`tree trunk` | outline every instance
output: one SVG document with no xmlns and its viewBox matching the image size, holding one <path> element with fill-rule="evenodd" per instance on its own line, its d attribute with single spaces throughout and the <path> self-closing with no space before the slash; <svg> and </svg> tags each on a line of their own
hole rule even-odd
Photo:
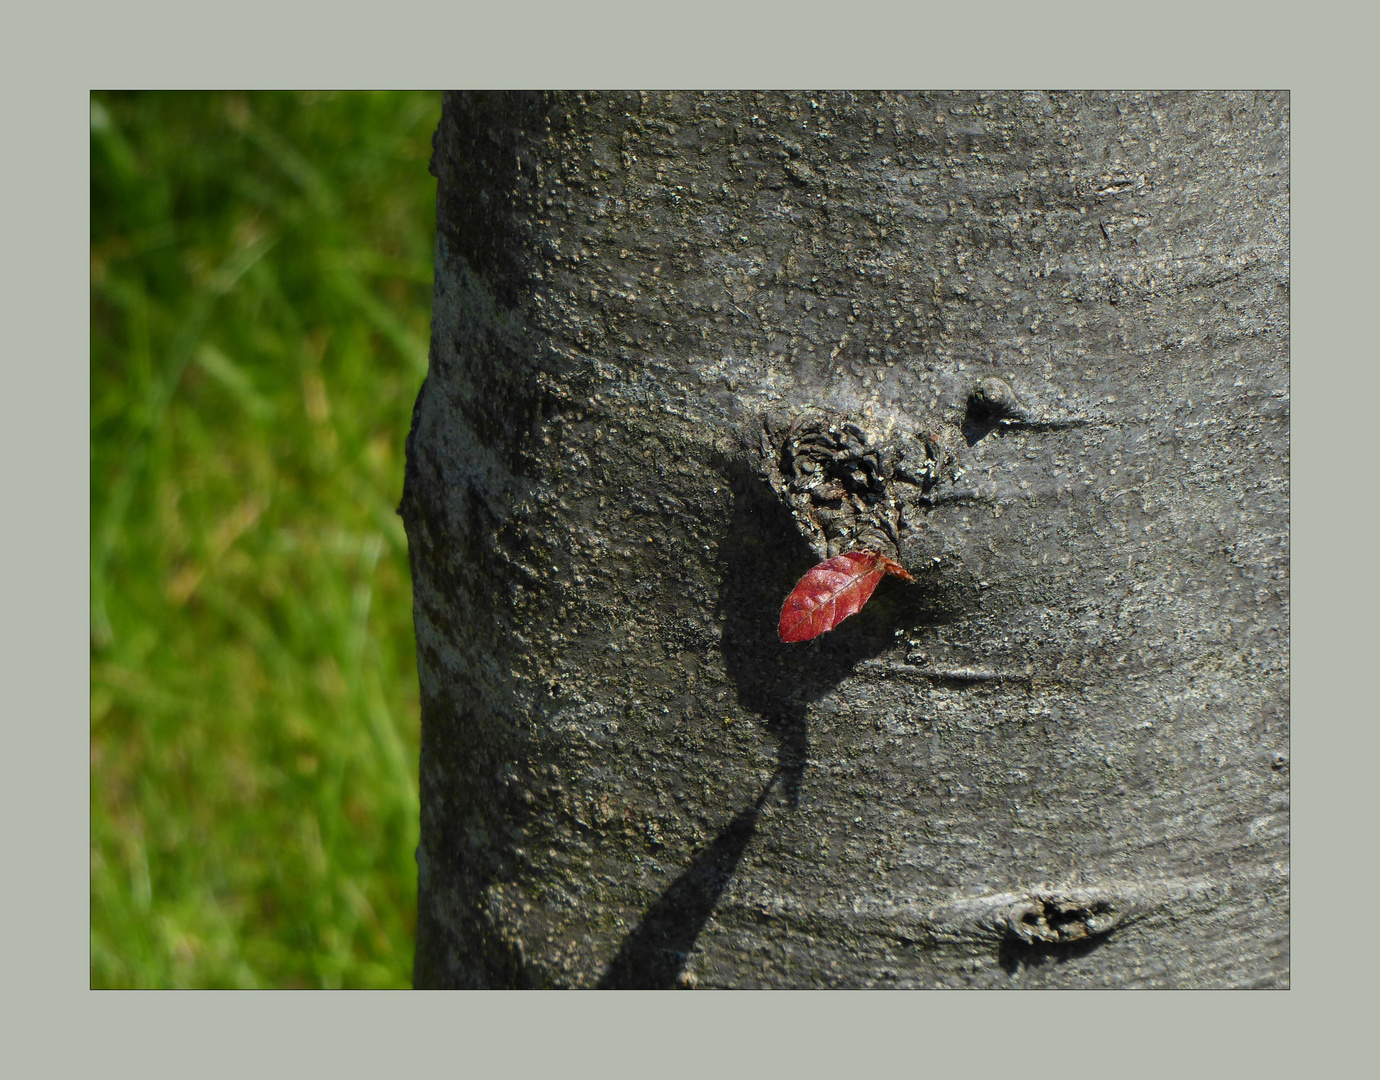
<svg viewBox="0 0 1380 1080">
<path fill-rule="evenodd" d="M 1284 94 L 451 94 L 436 139 L 438 237 L 431 369 L 415 409 L 403 508 L 411 546 L 423 719 L 418 986 L 1282 986 L 1288 984 L 1288 97 Z M 861 547 L 898 559 L 917 579 L 886 578 L 862 612 L 809 643 L 778 641 L 781 602 L 813 563 Z"/>
</svg>

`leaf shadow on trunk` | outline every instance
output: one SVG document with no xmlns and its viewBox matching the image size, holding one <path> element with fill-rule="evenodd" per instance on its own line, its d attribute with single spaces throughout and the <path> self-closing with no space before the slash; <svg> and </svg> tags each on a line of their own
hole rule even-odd
<svg viewBox="0 0 1380 1080">
<path fill-rule="evenodd" d="M 803 573 L 817 561 L 791 515 L 768 486 L 744 461 L 717 462 L 729 479 L 734 501 L 730 527 L 719 544 L 721 643 L 726 669 L 735 684 L 739 705 L 756 716 L 777 743 L 777 767 L 755 802 L 738 813 L 647 910 L 637 928 L 626 938 L 598 984 L 599 988 L 652 989 L 676 987 L 686 962 L 755 833 L 763 806 L 779 783 L 788 807 L 797 809 L 810 750 L 807 708 L 846 678 L 859 661 L 879 655 L 894 645 L 896 628 L 953 622 L 967 612 L 957 593 L 922 577 L 913 585 L 884 581 L 865 609 L 812 643 L 784 645 L 776 635 L 782 602 Z"/>
<path fill-rule="evenodd" d="M 1039 968 L 1050 962 L 1062 964 L 1074 959 L 1085 957 L 1106 943 L 1111 934 L 1101 934 L 1075 941 L 1050 943 L 1038 942 L 1026 942 L 1011 934 L 1004 938 L 999 950 L 998 961 L 1003 971 L 1011 976 L 1026 968 Z"/>
<path fill-rule="evenodd" d="M 669 989 L 677 986 L 686 961 L 755 832 L 760 811 L 778 778 L 774 774 L 753 804 L 738 813 L 710 844 L 699 851 L 680 875 L 645 913 L 638 927 L 623 942 L 597 986 L 601 989 Z"/>
<path fill-rule="evenodd" d="M 757 715 L 778 746 L 777 761 L 784 799 L 792 809 L 798 807 L 811 748 L 807 720 L 807 709 L 846 679 L 860 661 L 874 658 L 895 646 L 897 629 L 952 623 L 968 612 L 960 592 L 923 573 L 913 585 L 888 576 L 862 611 L 812 642 L 784 644 L 777 632 L 782 603 L 800 578 L 817 560 L 788 509 L 765 482 L 743 461 L 723 464 L 734 497 L 730 527 L 720 543 L 720 613 L 723 620 L 721 642 L 726 671 L 733 680 L 741 708 Z"/>
</svg>

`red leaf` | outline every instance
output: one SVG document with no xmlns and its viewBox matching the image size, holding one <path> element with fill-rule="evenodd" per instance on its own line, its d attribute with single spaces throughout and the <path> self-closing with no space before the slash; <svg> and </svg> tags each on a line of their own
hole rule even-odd
<svg viewBox="0 0 1380 1080">
<path fill-rule="evenodd" d="M 804 575 L 787 598 L 782 609 L 778 633 L 782 642 L 807 641 L 835 628 L 840 622 L 861 610 L 887 572 L 913 582 L 913 577 L 897 562 L 873 550 L 863 549 L 845 553 L 818 564 Z"/>
</svg>

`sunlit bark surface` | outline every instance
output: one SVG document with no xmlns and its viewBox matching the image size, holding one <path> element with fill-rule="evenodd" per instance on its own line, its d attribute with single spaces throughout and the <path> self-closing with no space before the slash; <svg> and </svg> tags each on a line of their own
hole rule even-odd
<svg viewBox="0 0 1380 1080">
<path fill-rule="evenodd" d="M 439 217 L 431 371 L 416 406 L 403 508 L 411 545 L 424 727 L 417 984 L 431 986 L 1277 986 L 1288 985 L 1289 107 L 1280 94 L 671 94 L 449 95 L 436 143 Z M 897 559 L 917 580 L 883 579 L 865 608 L 812 642 L 783 644 L 776 633 L 784 599 L 812 564 L 863 547 Z"/>
</svg>

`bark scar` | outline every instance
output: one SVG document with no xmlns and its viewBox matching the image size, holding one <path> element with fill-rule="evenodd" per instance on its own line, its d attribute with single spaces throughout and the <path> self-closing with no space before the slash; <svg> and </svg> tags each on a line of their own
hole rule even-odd
<svg viewBox="0 0 1380 1080">
<path fill-rule="evenodd" d="M 790 509 L 808 543 L 821 560 L 862 546 L 898 556 L 904 531 L 924 528 L 922 514 L 931 504 L 931 492 L 941 483 L 956 478 L 956 446 L 962 435 L 951 425 L 931 425 L 908 433 L 882 435 L 841 412 L 813 408 L 793 417 L 763 415 L 760 434 L 761 468 L 769 485 Z"/>
</svg>

